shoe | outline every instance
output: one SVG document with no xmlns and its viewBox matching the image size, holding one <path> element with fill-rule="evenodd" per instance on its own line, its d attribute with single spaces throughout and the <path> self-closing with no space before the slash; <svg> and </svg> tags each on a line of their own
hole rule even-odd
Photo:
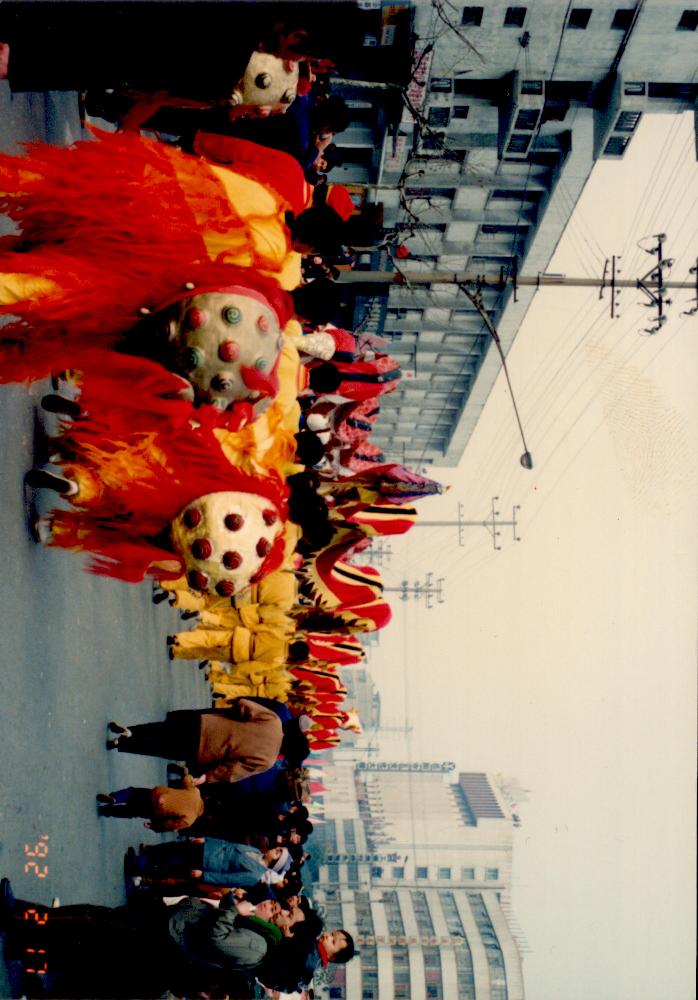
<svg viewBox="0 0 698 1000">
<path fill-rule="evenodd" d="M 52 532 L 50 519 L 36 515 L 29 521 L 28 529 L 32 540 L 40 544 L 49 545 L 52 538 Z"/>
<path fill-rule="evenodd" d="M 48 471 L 41 469 L 31 469 L 25 475 L 24 479 L 25 485 L 35 489 L 51 489 L 61 495 L 68 496 L 75 496 L 78 492 L 78 485 L 75 481 Z"/>
<path fill-rule="evenodd" d="M 62 395 L 58 393 L 53 393 L 44 396 L 41 401 L 41 406 L 45 411 L 67 416 L 77 419 L 86 419 L 87 413 L 83 410 L 78 401 Z"/>
<path fill-rule="evenodd" d="M 101 793 L 96 793 L 96 799 L 98 803 L 106 805 L 115 805 L 116 801 L 113 795 L 109 794 Z"/>
<path fill-rule="evenodd" d="M 109 807 L 105 805 L 98 805 L 97 810 L 97 815 L 100 817 L 111 817 L 112 815 Z"/>
<path fill-rule="evenodd" d="M 108 724 L 108 728 L 110 732 L 117 734 L 117 735 L 127 737 L 127 738 L 132 736 L 132 731 L 129 729 L 114 721 L 110 721 Z"/>
<path fill-rule="evenodd" d="M 198 669 L 203 670 L 207 670 L 210 666 L 212 661 L 208 660 L 201 660 L 198 665 Z"/>
<path fill-rule="evenodd" d="M 107 750 L 113 750 L 118 749 L 119 743 L 119 738 L 112 739 L 108 739 L 105 744 Z"/>
<path fill-rule="evenodd" d="M 168 635 L 166 638 L 167 645 L 170 646 L 174 646 L 176 643 L 176 637 L 173 635 Z"/>
<path fill-rule="evenodd" d="M 175 657 L 174 652 L 174 648 L 173 646 L 169 646 L 168 651 L 168 656 L 170 661 L 174 661 Z"/>
<path fill-rule="evenodd" d="M 157 605 L 163 602 L 168 599 L 169 593 L 164 590 L 160 592 L 154 592 L 152 599 L 152 603 Z"/>
<path fill-rule="evenodd" d="M 180 613 L 180 618 L 184 621 L 193 619 L 198 617 L 199 612 L 194 610 L 187 610 Z"/>
<path fill-rule="evenodd" d="M 0 931 L 5 930 L 7 927 L 15 909 L 16 901 L 9 878 L 3 877 L 0 881 Z"/>
</svg>

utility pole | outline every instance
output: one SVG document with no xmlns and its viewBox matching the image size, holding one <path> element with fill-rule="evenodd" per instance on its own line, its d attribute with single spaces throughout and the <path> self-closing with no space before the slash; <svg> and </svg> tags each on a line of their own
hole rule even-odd
<svg viewBox="0 0 698 1000">
<path fill-rule="evenodd" d="M 476 284 L 479 289 L 490 289 L 502 290 L 505 286 L 542 288 L 553 287 L 576 287 L 603 288 L 606 284 L 605 277 L 569 277 L 565 275 L 542 272 L 535 275 L 507 274 L 503 267 L 498 274 L 485 274 L 476 272 L 430 271 L 343 271 L 338 283 L 387 284 L 414 286 L 432 284 Z M 615 288 L 641 288 L 648 291 L 660 289 L 656 279 L 616 279 Z M 667 281 L 662 283 L 662 289 L 694 289 L 695 282 Z"/>
<path fill-rule="evenodd" d="M 386 543 L 382 535 L 378 540 L 367 549 L 362 555 L 362 559 L 367 559 L 370 565 L 374 565 L 383 566 L 385 561 L 389 562 L 393 552 L 389 542 Z"/>
<path fill-rule="evenodd" d="M 513 505 L 511 520 L 500 520 L 500 512 L 496 507 L 499 497 L 495 496 L 492 500 L 491 512 L 488 517 L 481 520 L 464 520 L 464 508 L 462 503 L 458 502 L 458 519 L 454 521 L 428 521 L 418 520 L 415 524 L 421 527 L 458 527 L 459 546 L 465 545 L 465 534 L 464 529 L 469 526 L 486 528 L 491 537 L 494 549 L 498 551 L 502 549 L 498 541 L 501 527 L 513 527 L 513 541 L 521 541 L 521 537 L 517 533 L 517 515 L 520 510 L 520 505 Z"/>
<path fill-rule="evenodd" d="M 394 592 L 400 594 L 400 599 L 404 602 L 412 597 L 416 600 L 425 599 L 425 607 L 430 610 L 433 606 L 433 598 L 436 597 L 438 603 L 446 603 L 443 594 L 443 588 L 444 578 L 439 577 L 434 585 L 433 578 L 433 573 L 426 573 L 425 582 L 417 581 L 411 586 L 407 580 L 403 580 L 400 587 L 384 587 L 382 592 Z"/>
</svg>

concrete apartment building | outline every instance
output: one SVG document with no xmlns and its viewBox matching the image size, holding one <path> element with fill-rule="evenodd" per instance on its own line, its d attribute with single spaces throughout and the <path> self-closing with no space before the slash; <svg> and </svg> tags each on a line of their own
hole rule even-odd
<svg viewBox="0 0 698 1000">
<path fill-rule="evenodd" d="M 544 273 L 597 158 L 621 160 L 643 115 L 696 109 L 698 57 L 698 2 L 689 7 L 686 0 L 534 0 L 518 5 L 492 0 L 476 5 L 431 0 L 396 5 L 367 0 L 362 7 L 384 9 L 411 6 L 415 70 L 407 93 L 414 112 L 405 109 L 398 125 L 394 118 L 395 93 L 388 89 L 342 88 L 355 113 L 353 126 L 339 138 L 346 164 L 332 178 L 365 187 L 367 199 L 383 202 L 385 229 L 400 227 L 412 258 L 398 262 L 402 271 L 467 272 L 503 276 Z M 410 287 L 368 283 L 352 286 L 353 323 L 387 338 L 406 375 L 397 391 L 381 400 L 381 414 L 372 438 L 391 460 L 403 460 L 413 465 L 456 465 L 500 371 L 500 361 L 479 313 L 454 284 L 439 282 Z M 510 286 L 483 288 L 482 302 L 496 326 L 506 353 L 536 291 L 519 286 L 515 304 Z M 365 254 L 361 266 L 372 271 L 393 269 L 389 253 Z M 387 36 L 377 30 L 363 39 L 367 49 L 380 48 Z"/>
<path fill-rule="evenodd" d="M 344 926 L 354 935 L 360 955 L 345 967 L 329 971 L 315 992 L 324 997 L 369 1000 L 416 998 L 440 1000 L 524 1000 L 524 986 L 519 948 L 511 928 L 512 828 L 516 825 L 504 797 L 491 778 L 482 773 L 458 773 L 453 762 L 384 762 L 365 757 L 359 746 L 335 751 L 325 768 L 325 782 L 332 790 L 320 834 L 325 852 L 313 898 L 325 911 L 328 926 Z"/>
</svg>

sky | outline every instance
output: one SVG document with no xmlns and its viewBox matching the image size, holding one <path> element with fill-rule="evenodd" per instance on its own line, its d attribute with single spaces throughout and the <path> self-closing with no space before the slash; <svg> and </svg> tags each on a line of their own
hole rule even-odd
<svg viewBox="0 0 698 1000">
<path fill-rule="evenodd" d="M 383 723 L 412 726 L 408 738 L 384 747 L 383 757 L 456 761 L 459 768 L 515 775 L 531 795 L 518 809 L 523 825 L 515 831 L 513 909 L 527 939 L 524 974 L 528 1000 L 678 1000 L 694 997 L 696 609 L 698 474 L 698 318 L 680 314 L 691 307 L 691 290 L 674 293 L 667 324 L 654 337 L 640 334 L 650 315 L 635 289 L 621 292 L 619 318 L 610 319 L 608 293 L 600 302 L 597 290 L 544 290 L 537 293 L 507 359 L 535 469 L 526 472 L 518 463 L 522 449 L 505 381 L 500 377 L 457 469 L 440 470 L 436 478 L 452 486 L 446 496 L 420 502 L 422 520 L 455 520 L 460 500 L 466 520 L 484 519 L 496 494 L 503 520 L 520 503 L 520 542 L 503 526 L 497 552 L 483 527 L 466 528 L 463 548 L 455 528 L 419 528 L 391 542 L 392 556 L 382 570 L 387 587 L 424 578 L 426 571 L 443 578 L 444 603 L 429 609 L 395 599 L 393 620 L 369 664 L 381 695 Z M 606 256 L 621 254 L 624 278 L 644 274 L 652 265 L 643 236 L 666 232 L 665 256 L 676 258 L 670 278 L 687 280 L 698 255 L 698 177 L 692 114 L 644 117 L 623 161 L 597 163 L 548 270 L 573 275 L 601 275 Z"/>
</svg>

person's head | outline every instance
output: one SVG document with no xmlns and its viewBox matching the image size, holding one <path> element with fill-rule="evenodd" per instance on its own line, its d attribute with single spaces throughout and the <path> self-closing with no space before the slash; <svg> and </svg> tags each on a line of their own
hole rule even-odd
<svg viewBox="0 0 698 1000">
<path fill-rule="evenodd" d="M 309 656 L 310 650 L 308 643 L 302 640 L 297 640 L 289 644 L 288 655 L 290 661 L 303 662 L 307 660 Z"/>
<path fill-rule="evenodd" d="M 277 925 L 285 918 L 281 915 L 287 914 L 277 899 L 266 899 L 256 904 L 254 914 L 262 919 Z"/>
<path fill-rule="evenodd" d="M 319 154 L 314 163 L 315 170 L 321 173 L 325 173 L 343 164 L 343 158 L 336 144 L 330 142 Z"/>
<path fill-rule="evenodd" d="M 342 288 L 328 278 L 319 278 L 294 290 L 291 294 L 293 299 L 296 315 L 302 319 L 308 321 L 314 327 L 330 322 L 338 311 L 341 302 Z"/>
<path fill-rule="evenodd" d="M 354 956 L 355 948 L 353 939 L 347 931 L 342 929 L 321 933 L 319 940 L 329 961 L 341 964 L 348 962 Z"/>
<path fill-rule="evenodd" d="M 323 444 L 318 435 L 308 429 L 295 434 L 296 444 L 296 458 L 299 463 L 307 467 L 311 467 L 317 465 L 323 458 L 325 449 Z"/>
<path fill-rule="evenodd" d="M 271 848 L 262 854 L 262 861 L 275 873 L 281 876 L 287 872 L 293 862 L 288 848 L 282 845 Z"/>
<path fill-rule="evenodd" d="M 315 133 L 329 132 L 336 133 L 341 132 L 347 129 L 351 122 L 351 115 L 344 99 L 336 95 L 331 95 L 313 105 L 310 114 L 311 129 Z"/>
<path fill-rule="evenodd" d="M 281 752 L 291 767 L 299 766 L 307 757 L 310 751 L 309 743 L 300 727 L 298 719 L 291 719 L 283 722 L 283 736 L 281 746 Z"/>
<path fill-rule="evenodd" d="M 309 385 L 312 391 L 318 395 L 335 393 L 340 388 L 342 381 L 342 377 L 341 373 L 337 367 L 330 363 L 322 363 L 310 369 L 309 376 Z"/>
<path fill-rule="evenodd" d="M 331 257 L 337 254 L 342 244 L 342 228 L 344 224 L 335 211 L 327 206 L 313 206 L 294 216 L 290 213 L 286 218 L 286 223 L 290 232 L 293 249 L 297 252 L 303 254 L 319 253 Z"/>
</svg>

